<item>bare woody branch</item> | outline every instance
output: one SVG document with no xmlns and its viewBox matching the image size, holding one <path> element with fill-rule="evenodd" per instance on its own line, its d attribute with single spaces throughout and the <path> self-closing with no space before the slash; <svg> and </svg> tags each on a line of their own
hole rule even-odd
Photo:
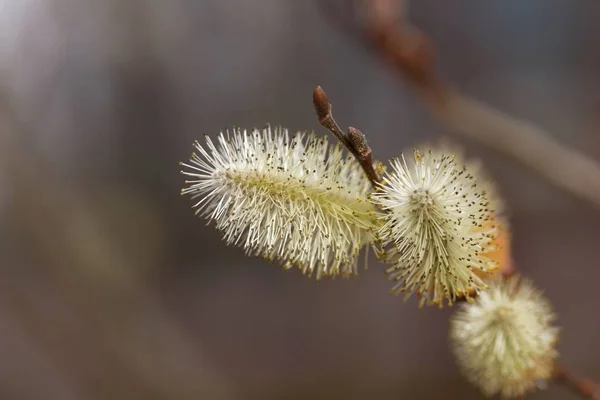
<svg viewBox="0 0 600 400">
<path fill-rule="evenodd" d="M 600 164 L 584 155 L 566 148 L 553 139 L 551 135 L 530 123 L 518 120 L 483 103 L 459 93 L 440 81 L 434 71 L 435 54 L 433 45 L 425 35 L 408 24 L 405 18 L 406 0 L 362 0 L 367 22 L 359 23 L 360 15 L 354 15 L 354 33 L 360 33 L 359 37 L 419 93 L 434 115 L 455 133 L 476 141 L 509 157 L 521 165 L 532 170 L 549 182 L 569 193 L 600 207 Z M 561 366 L 557 366 L 553 378 L 555 382 L 562 383 L 586 399 L 600 400 L 600 387 L 594 381 L 577 377 Z M 329 15 L 334 23 L 346 31 L 352 30 L 348 12 L 342 12 L 343 18 L 339 19 L 332 15 L 331 7 L 327 7 Z M 501 273 L 507 278 L 517 272 L 512 264 Z M 347 9 L 356 11 L 354 0 L 341 0 Z"/>
<path fill-rule="evenodd" d="M 582 378 L 578 377 L 571 373 L 565 368 L 563 366 L 557 365 L 553 377 L 554 382 L 562 384 L 566 386 L 578 394 L 585 399 L 600 400 L 600 386 L 595 382 L 589 379 Z"/>
<path fill-rule="evenodd" d="M 485 104 L 461 94 L 439 80 L 434 71 L 435 61 L 434 46 L 424 34 L 408 24 L 404 17 L 405 2 L 396 0 L 362 0 L 364 15 L 355 15 L 355 29 L 363 33 L 363 40 L 403 78 L 415 88 L 437 118 L 454 133 L 480 143 L 510 158 L 519 164 L 535 172 L 549 182 L 563 190 L 600 207 L 600 165 L 592 159 L 573 150 L 568 149 L 552 138 L 550 134 L 530 123 L 516 119 Z M 350 7 L 351 1 L 345 1 L 346 6 Z M 348 25 L 347 17 L 344 24 Z"/>
</svg>

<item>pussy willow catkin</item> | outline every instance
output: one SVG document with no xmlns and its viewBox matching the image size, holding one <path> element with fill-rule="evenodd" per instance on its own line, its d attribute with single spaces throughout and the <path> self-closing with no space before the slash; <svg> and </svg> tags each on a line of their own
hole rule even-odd
<svg viewBox="0 0 600 400">
<path fill-rule="evenodd" d="M 194 206 L 196 213 L 213 222 L 227 243 L 243 247 L 247 253 L 278 261 L 286 268 L 296 266 L 304 273 L 317 278 L 357 274 L 357 259 L 361 248 L 371 240 L 376 221 L 374 206 L 367 201 L 370 184 L 359 165 L 352 156 L 347 156 L 341 146 L 330 146 L 326 137 L 319 137 L 311 133 L 299 133 L 291 138 L 286 129 L 268 127 L 249 131 L 239 129 L 218 135 L 216 144 L 207 136 L 205 145 L 194 143 L 196 150 L 189 163 L 182 163 L 183 173 L 190 178 L 182 192 L 197 200 Z"/>
<path fill-rule="evenodd" d="M 485 254 L 496 249 L 494 241 L 498 234 L 498 227 L 496 223 L 494 202 L 486 188 L 487 184 L 472 174 L 460 158 L 442 149 L 423 152 L 415 150 L 410 158 L 404 156 L 391 162 L 391 171 L 383 177 L 382 183 L 369 199 L 384 211 L 381 217 L 382 224 L 377 233 L 382 248 L 391 247 L 382 252 L 384 260 L 391 265 L 386 271 L 390 279 L 396 282 L 392 290 L 396 293 L 407 292 L 407 297 L 416 292 L 421 298 L 420 304 L 443 304 L 445 299 L 451 304 L 458 296 L 473 295 L 487 287 L 481 277 L 497 267 L 496 263 Z"/>
<path fill-rule="evenodd" d="M 488 290 L 479 294 L 474 303 L 463 306 L 452 316 L 450 330 L 451 344 L 459 365 L 466 377 L 487 395 L 491 396 L 499 394 L 506 398 L 519 397 L 534 389 L 539 383 L 550 379 L 554 368 L 554 362 L 558 354 L 555 348 L 558 341 L 559 329 L 552 324 L 556 317 L 548 300 L 533 285 L 530 281 L 515 276 L 506 281 L 501 278 L 492 279 Z"/>
</svg>

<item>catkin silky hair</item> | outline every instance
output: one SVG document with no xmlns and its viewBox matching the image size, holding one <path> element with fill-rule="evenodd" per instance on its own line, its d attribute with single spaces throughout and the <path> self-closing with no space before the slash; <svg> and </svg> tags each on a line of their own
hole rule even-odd
<svg viewBox="0 0 600 400">
<path fill-rule="evenodd" d="M 375 209 L 367 200 L 370 183 L 353 157 L 345 154 L 341 145 L 330 146 L 326 137 L 319 137 L 311 133 L 299 133 L 291 138 L 286 129 L 268 127 L 261 130 L 241 130 L 219 135 L 216 144 L 207 136 L 205 145 L 194 143 L 196 150 L 189 163 L 181 163 L 185 169 L 181 172 L 190 178 L 182 192 L 197 200 L 193 206 L 198 214 L 215 223 L 227 243 L 242 247 L 250 254 L 277 261 L 286 268 L 297 267 L 304 273 L 318 278 L 357 274 L 357 258 L 362 247 L 370 241 L 375 221 Z"/>
<path fill-rule="evenodd" d="M 391 265 L 386 271 L 390 280 L 397 282 L 392 289 L 393 293 L 406 292 L 408 296 L 416 292 L 421 298 L 420 304 L 441 304 L 446 300 L 451 304 L 457 297 L 474 294 L 487 287 L 480 275 L 489 273 L 497 267 L 496 262 L 485 255 L 495 249 L 494 240 L 498 234 L 497 226 L 493 222 L 495 210 L 491 201 L 478 176 L 474 176 L 465 164 L 451 152 L 436 149 L 423 152 L 415 149 L 412 157 L 402 157 L 391 162 L 391 172 L 385 175 L 377 190 L 369 198 L 384 211 L 381 217 L 382 223 L 377 233 L 382 248 L 388 245 L 392 247 L 381 252 L 384 261 Z"/>
</svg>

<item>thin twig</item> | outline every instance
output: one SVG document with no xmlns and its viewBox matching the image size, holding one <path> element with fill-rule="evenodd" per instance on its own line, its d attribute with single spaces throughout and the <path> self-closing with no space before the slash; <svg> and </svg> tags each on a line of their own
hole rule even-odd
<svg viewBox="0 0 600 400">
<path fill-rule="evenodd" d="M 333 117 L 332 112 L 332 107 L 328 100 L 328 97 L 324 90 L 318 85 L 313 92 L 313 102 L 319 123 L 325 128 L 335 135 L 351 152 L 353 149 L 345 135 Z"/>
<path fill-rule="evenodd" d="M 332 107 L 324 90 L 319 86 L 313 91 L 313 101 L 316 113 L 320 124 L 336 136 L 340 141 L 353 155 L 359 163 L 373 186 L 375 188 L 380 179 L 373 166 L 372 150 L 368 145 L 365 135 L 358 129 L 351 127 L 348 130 L 348 134 L 344 134 L 332 115 Z"/>
<path fill-rule="evenodd" d="M 406 0 L 363 0 L 367 10 L 367 27 L 357 26 L 357 32 L 366 32 L 363 39 L 405 79 L 418 91 L 437 118 L 456 133 L 477 141 L 507 156 L 537 173 L 549 182 L 571 194 L 588 201 L 596 206 L 600 206 L 600 165 L 584 155 L 564 147 L 541 129 L 532 124 L 518 120 L 476 100 L 464 96 L 439 81 L 434 71 L 434 52 L 432 44 L 426 36 L 406 23 L 396 23 L 405 16 Z M 562 383 L 586 399 L 600 400 L 600 386 L 590 379 L 577 377 L 562 366 L 557 366 L 553 378 L 554 382 Z M 515 275 L 517 270 L 512 263 L 500 271 L 505 278 Z"/>
<path fill-rule="evenodd" d="M 457 92 L 439 80 L 435 72 L 435 54 L 434 47 L 426 35 L 407 23 L 403 7 L 407 1 L 389 0 L 364 0 L 366 20 L 365 26 L 361 26 L 359 16 L 354 18 L 357 32 L 364 32 L 364 41 L 392 66 L 393 70 L 414 87 L 438 119 L 455 133 L 476 141 L 512 159 L 528 169 L 532 170 L 549 182 L 563 190 L 600 207 L 600 165 L 591 158 L 563 146 L 548 133 L 532 124 L 518 120 L 487 105 Z"/>
<path fill-rule="evenodd" d="M 581 378 L 576 376 L 561 365 L 557 365 L 554 372 L 553 381 L 564 385 L 572 390 L 585 399 L 600 400 L 600 386 L 595 382 L 586 378 Z"/>
</svg>

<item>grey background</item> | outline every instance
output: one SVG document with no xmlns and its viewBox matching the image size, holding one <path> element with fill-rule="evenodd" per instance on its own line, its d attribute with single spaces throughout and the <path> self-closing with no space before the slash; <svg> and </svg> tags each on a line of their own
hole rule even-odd
<svg viewBox="0 0 600 400">
<path fill-rule="evenodd" d="M 178 195 L 183 182 L 177 162 L 189 158 L 192 141 L 225 128 L 280 124 L 292 130 L 322 130 L 316 122 L 311 105 L 311 89 L 320 84 L 329 93 L 338 121 L 366 131 L 375 156 L 383 161 L 423 142 L 446 134 L 412 93 L 377 58 L 325 21 L 314 1 L 270 0 L 5 0 L 0 3 L 0 72 L 10 108 L 6 118 L 21 121 L 2 129 L 20 144 L 5 149 L 0 175 L 0 399 L 393 399 L 482 398 L 459 375 L 447 346 L 447 320 L 452 310 L 417 309 L 417 303 L 389 295 L 381 266 L 371 258 L 370 268 L 354 280 L 316 282 L 243 255 L 243 250 L 224 246 L 218 233 L 193 216 L 189 199 Z M 454 1 L 412 0 L 411 19 L 437 44 L 440 74 L 455 87 L 516 116 L 534 121 L 567 145 L 599 159 L 600 3 L 593 0 L 458 0 Z M 564 333 L 559 347 L 563 363 L 600 381 L 600 321 L 597 294 L 600 211 L 563 193 L 500 156 L 464 142 L 471 155 L 484 159 L 506 198 L 512 223 L 514 256 L 519 268 L 542 288 L 555 305 Z M 553 386 L 531 398 L 560 399 L 577 398 L 562 387 Z M 31 159 L 29 176 L 11 164 L 11 154 Z"/>
</svg>

